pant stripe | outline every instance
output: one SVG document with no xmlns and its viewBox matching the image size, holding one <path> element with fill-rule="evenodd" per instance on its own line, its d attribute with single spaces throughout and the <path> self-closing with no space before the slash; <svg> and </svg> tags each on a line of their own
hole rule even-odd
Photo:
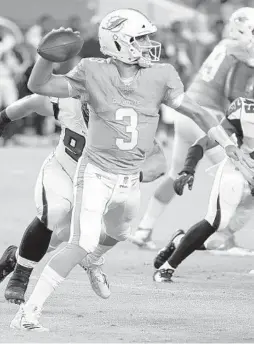
<svg viewBox="0 0 254 344">
<path fill-rule="evenodd" d="M 75 244 L 79 244 L 80 234 L 81 229 L 80 228 L 80 218 L 82 203 L 83 196 L 84 178 L 84 172 L 88 161 L 86 157 L 81 157 L 78 162 L 76 174 L 74 180 L 74 205 L 72 215 L 71 228 L 70 233 L 70 237 L 69 242 Z"/>
<path fill-rule="evenodd" d="M 220 201 L 220 197 L 218 194 L 217 201 L 217 206 L 215 218 L 212 226 L 217 230 L 219 228 L 221 221 L 221 208 Z"/>
<path fill-rule="evenodd" d="M 42 198 L 43 208 L 41 220 L 44 224 L 47 228 L 48 226 L 48 204 L 46 195 L 46 191 L 44 186 L 42 182 Z"/>
</svg>

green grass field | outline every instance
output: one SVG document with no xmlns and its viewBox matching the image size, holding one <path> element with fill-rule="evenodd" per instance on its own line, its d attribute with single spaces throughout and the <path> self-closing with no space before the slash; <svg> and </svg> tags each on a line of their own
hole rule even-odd
<svg viewBox="0 0 254 344">
<path fill-rule="evenodd" d="M 248 275 L 249 270 L 254 269 L 254 257 L 240 257 L 216 256 L 206 252 L 197 252 L 181 265 L 174 279 L 174 283 L 166 284 L 155 284 L 152 280 L 153 268 L 152 264 L 155 252 L 143 251 L 128 243 L 121 243 L 107 255 L 105 270 L 109 278 L 112 294 L 108 300 L 99 299 L 91 289 L 85 272 L 79 267 L 75 268 L 69 277 L 46 303 L 41 321 L 45 326 L 50 328 L 50 332 L 41 334 L 15 331 L 8 328 L 18 306 L 6 303 L 3 295 L 7 280 L 0 285 L 0 342 L 72 342 L 76 343 L 85 342 L 206 342 L 254 342 L 254 275 Z M 35 215 L 35 208 L 33 200 L 33 189 L 40 166 L 49 152 L 49 148 L 0 148 L 1 164 L 0 213 L 1 219 L 0 242 L 0 253 L 10 244 L 18 244 L 25 228 Z M 197 174 L 194 190 L 181 197 L 177 197 L 157 223 L 154 239 L 160 248 L 176 228 L 186 229 L 195 221 L 199 220 L 205 213 L 212 180 L 203 170 L 209 165 L 205 161 Z M 238 235 L 238 243 L 254 249 L 254 229 L 251 221 Z M 142 216 L 149 198 L 159 181 L 142 186 L 142 202 L 140 216 Z M 34 271 L 29 293 L 34 285 L 43 265 L 48 258 L 47 256 Z"/>
</svg>

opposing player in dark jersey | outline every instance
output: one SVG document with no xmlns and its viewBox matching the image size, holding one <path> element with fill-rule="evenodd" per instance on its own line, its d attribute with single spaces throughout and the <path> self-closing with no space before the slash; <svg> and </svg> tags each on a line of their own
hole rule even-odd
<svg viewBox="0 0 254 344">
<path fill-rule="evenodd" d="M 228 155 L 234 159 L 238 159 L 245 164 L 251 163 L 234 144 L 224 130 L 212 116 L 184 94 L 182 82 L 171 64 L 153 64 L 153 60 L 158 62 L 160 53 L 160 43 L 150 40 L 150 35 L 156 31 L 156 27 L 140 12 L 130 9 L 112 11 L 102 21 L 99 28 L 99 41 L 102 52 L 112 58 L 106 59 L 84 59 L 70 72 L 64 76 L 52 74 L 53 64 L 39 57 L 32 72 L 28 85 L 33 92 L 58 97 L 78 97 L 89 104 L 91 110 L 87 140 L 87 144 L 79 161 L 74 184 L 74 196 L 75 204 L 73 209 L 70 241 L 65 248 L 53 256 L 44 269 L 38 282 L 27 303 L 21 306 L 10 327 L 40 331 L 48 330 L 39 324 L 39 314 L 46 300 L 77 264 L 88 255 L 93 253 L 98 244 L 101 231 L 105 231 L 108 237 L 107 246 L 103 248 L 103 254 L 118 243 L 129 236 L 131 223 L 138 213 L 140 199 L 139 178 L 141 167 L 152 146 L 158 122 L 158 109 L 162 103 L 175 108 L 179 107 L 181 111 L 198 122 L 209 135 L 223 146 Z"/>
<path fill-rule="evenodd" d="M 222 230 L 231 224 L 231 227 L 235 232 L 241 229 L 249 219 L 254 209 L 254 169 L 247 168 L 227 157 L 220 163 L 212 188 L 207 213 L 204 219 L 192 226 L 181 239 L 180 243 L 176 244 L 173 240 L 164 248 L 159 252 L 154 261 L 154 266 L 157 269 L 154 274 L 154 280 L 158 282 L 169 282 L 175 270 L 184 259 L 197 249 L 214 233 Z M 221 123 L 225 129 L 230 135 L 235 134 L 239 146 L 244 153 L 252 159 L 254 158 L 254 99 L 237 98 L 230 107 Z M 195 169 L 205 150 L 212 148 L 216 143 L 210 140 L 207 135 L 202 137 L 189 149 L 185 164 L 179 176 L 174 183 L 174 187 L 177 194 L 182 195 L 184 187 L 193 184 Z"/>
<path fill-rule="evenodd" d="M 199 104 L 220 120 L 224 115 L 226 109 L 233 100 L 238 97 L 253 97 L 254 95 L 254 23 L 254 8 L 241 8 L 232 15 L 227 26 L 226 34 L 226 38 L 221 41 L 206 60 L 193 80 L 186 93 Z M 173 186 L 174 181 L 177 177 L 179 171 L 183 165 L 188 149 L 203 133 L 201 129 L 195 122 L 179 113 L 174 115 L 174 126 L 175 132 L 170 169 L 166 179 L 161 184 L 155 192 L 149 203 L 146 211 L 135 234 L 131 238 L 132 242 L 143 248 L 156 248 L 152 238 L 153 230 L 159 217 L 173 198 L 175 194 Z M 230 250 L 233 249 L 235 253 L 244 254 L 245 250 L 241 248 L 237 248 L 234 238 L 234 230 L 227 226 L 223 231 L 217 232 L 206 242 L 203 248 L 212 249 Z M 217 147 L 207 151 L 206 154 L 212 164 L 217 164 L 224 159 L 225 154 L 221 147 Z M 185 234 L 182 229 L 174 234 L 176 236 Z"/>
</svg>

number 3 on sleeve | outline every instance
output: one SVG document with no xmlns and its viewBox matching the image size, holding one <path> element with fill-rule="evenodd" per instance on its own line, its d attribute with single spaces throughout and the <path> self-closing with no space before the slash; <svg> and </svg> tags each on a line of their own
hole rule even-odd
<svg viewBox="0 0 254 344">
<path fill-rule="evenodd" d="M 86 142 L 85 137 L 67 128 L 65 130 L 65 134 L 64 139 L 63 141 L 66 148 L 65 149 L 66 154 L 67 154 L 73 159 L 77 162 L 78 162 L 78 160 L 81 156 Z"/>
</svg>

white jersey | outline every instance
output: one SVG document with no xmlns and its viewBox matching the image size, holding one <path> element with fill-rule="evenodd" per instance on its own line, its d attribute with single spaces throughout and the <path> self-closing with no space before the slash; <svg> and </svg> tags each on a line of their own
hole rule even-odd
<svg viewBox="0 0 254 344">
<path fill-rule="evenodd" d="M 235 127 L 236 131 L 236 135 L 238 140 L 238 144 L 240 148 L 244 152 L 249 154 L 253 153 L 254 156 L 254 100 L 245 98 L 239 97 L 231 104 L 226 114 L 228 121 Z"/>
<path fill-rule="evenodd" d="M 240 149 L 247 155 L 254 160 L 254 100 L 245 98 L 239 97 L 232 103 L 227 112 L 226 116 L 229 122 L 234 126 L 236 134 L 237 142 Z M 254 169 L 246 166 L 242 164 L 238 161 L 232 160 L 232 163 L 241 171 L 244 176 L 246 180 L 253 184 L 254 173 Z"/>
<path fill-rule="evenodd" d="M 55 118 L 59 121 L 61 128 L 60 140 L 54 152 L 55 157 L 69 176 L 73 179 L 77 166 L 77 162 L 81 155 L 83 151 L 86 141 L 87 134 L 88 112 L 84 104 L 81 110 L 81 103 L 79 100 L 71 98 L 57 99 L 59 98 L 50 98 L 53 105 Z"/>
</svg>

